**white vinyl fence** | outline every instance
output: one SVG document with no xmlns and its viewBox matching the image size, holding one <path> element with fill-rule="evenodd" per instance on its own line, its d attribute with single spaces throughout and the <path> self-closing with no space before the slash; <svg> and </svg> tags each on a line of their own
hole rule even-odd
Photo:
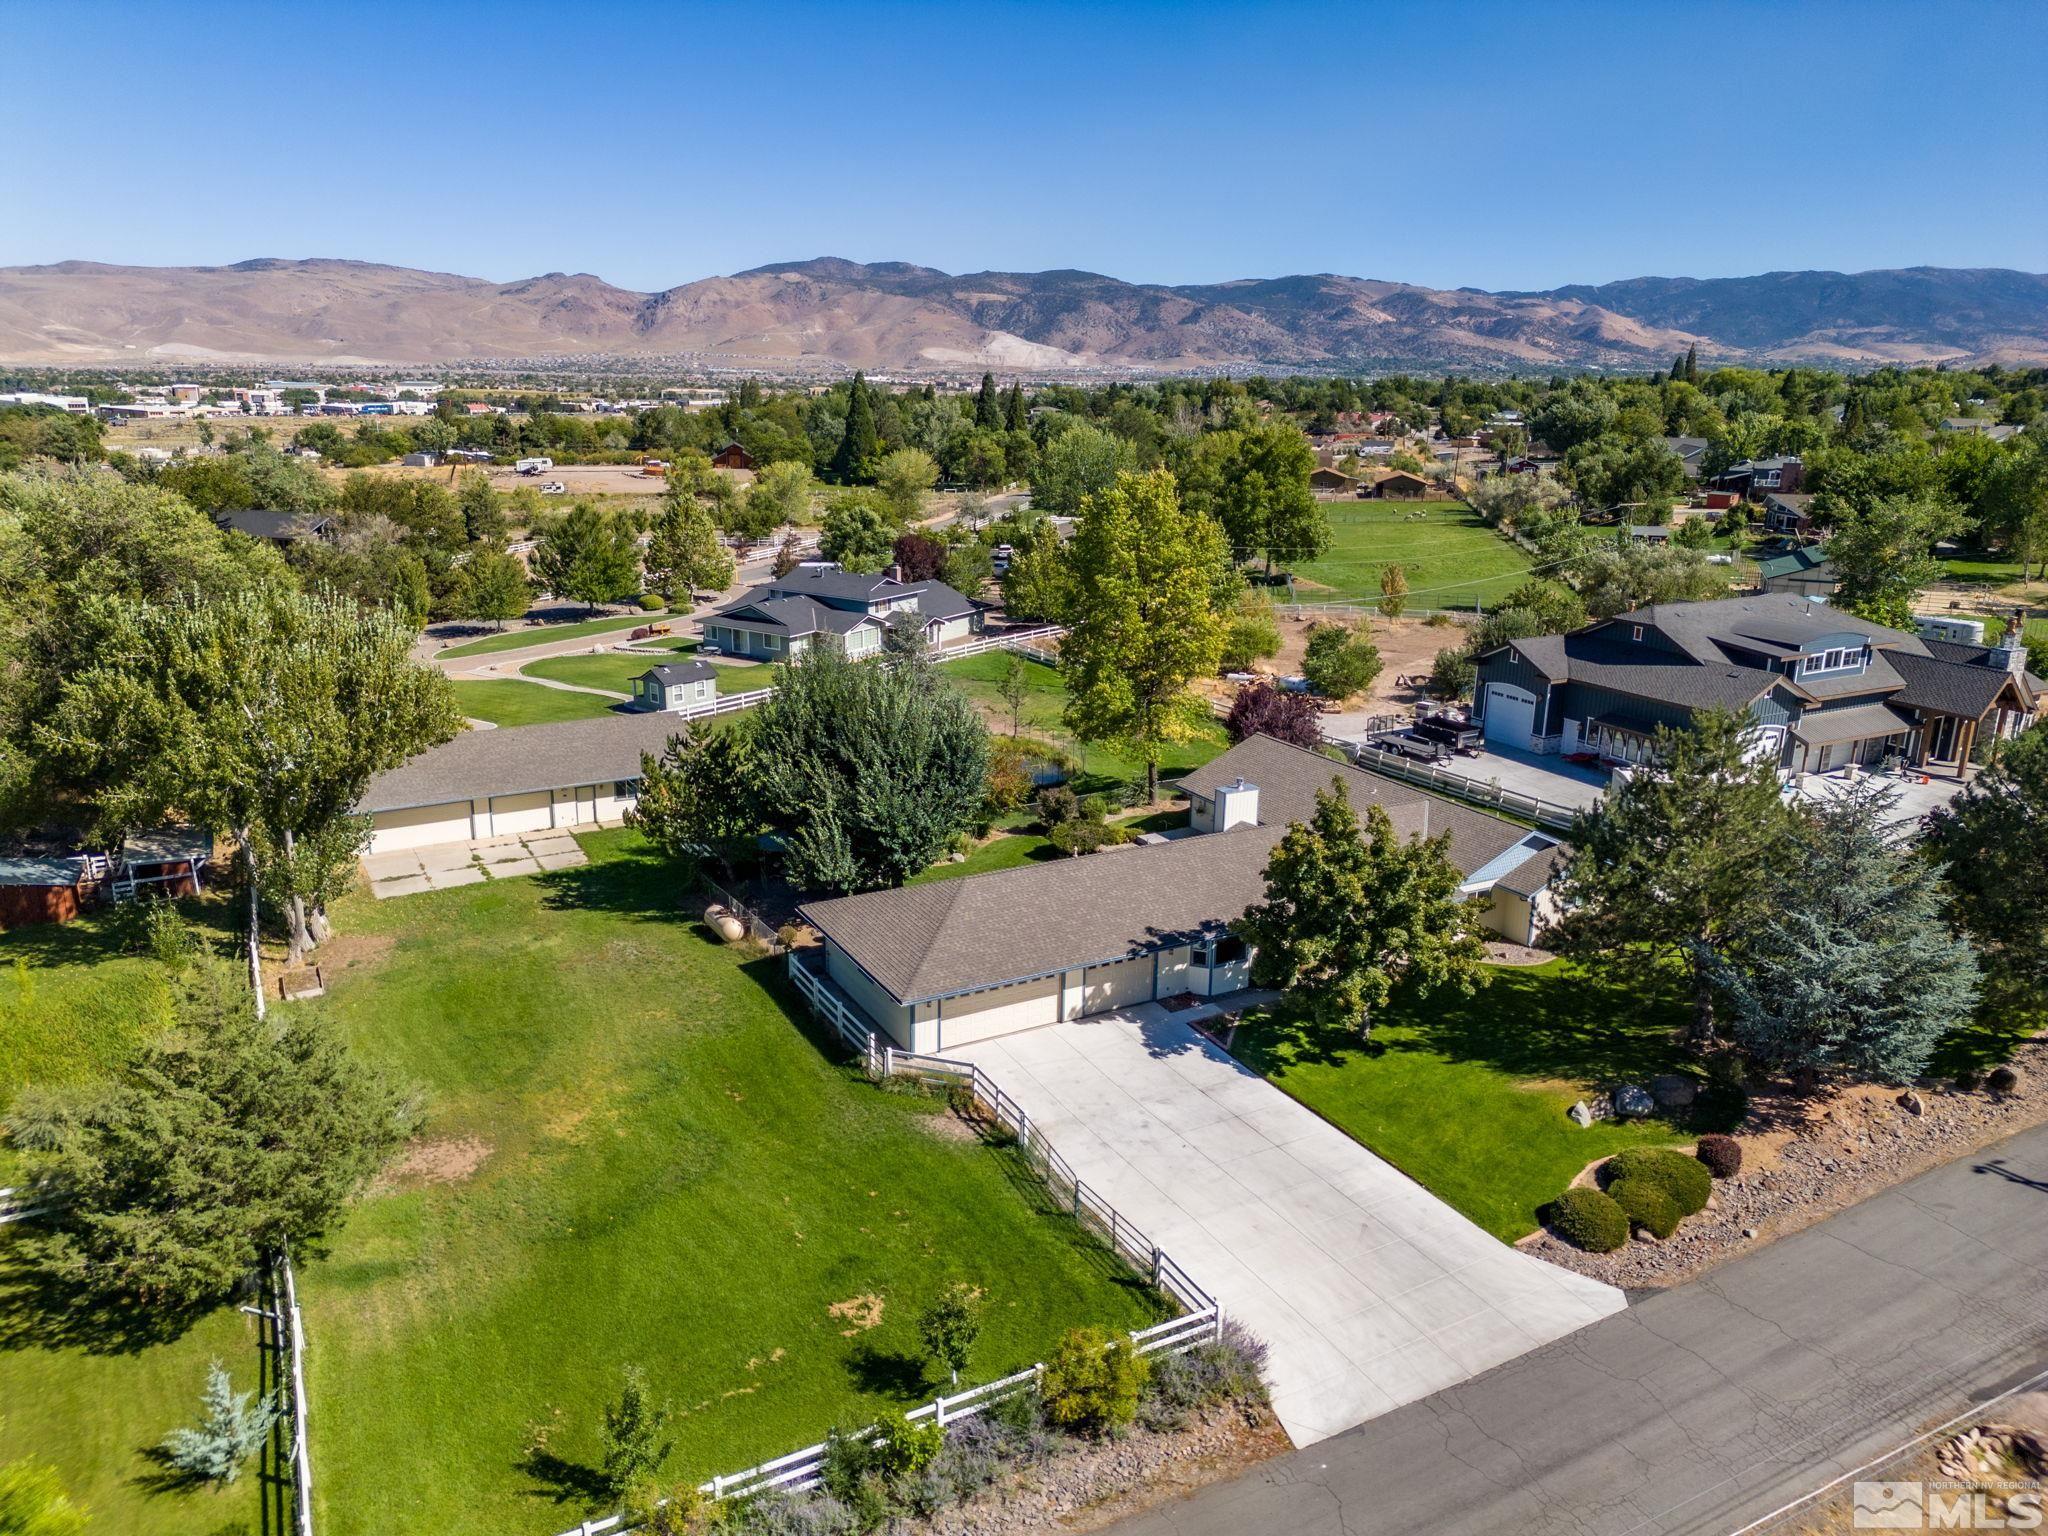
<svg viewBox="0 0 2048 1536">
<path fill-rule="evenodd" d="M 27 1219 L 52 1208 L 56 1201 L 46 1190 L 31 1186 L 0 1188 L 0 1225 Z"/>
<path fill-rule="evenodd" d="M 1323 740 L 1361 768 L 1480 805 L 1519 815 L 1551 830 L 1570 831 L 1576 822 L 1577 809 L 1502 787 L 1497 781 L 1477 779 L 1437 765 L 1417 762 L 1401 754 L 1368 744 L 1325 735 Z"/>
<path fill-rule="evenodd" d="M 1127 1335 L 1137 1353 L 1181 1352 L 1220 1337 L 1223 1318 L 1216 1300 L 1094 1190 L 1081 1181 L 1014 1100 L 975 1063 L 903 1051 L 886 1044 L 838 994 L 836 987 L 792 950 L 788 958 L 789 976 L 816 1012 L 863 1061 L 872 1077 L 906 1075 L 968 1088 L 993 1122 L 1015 1137 L 1017 1147 L 1057 1200 L 1184 1310 L 1181 1316 Z M 717 1500 L 776 1491 L 801 1492 L 818 1487 L 828 1445 L 822 1442 L 740 1471 L 719 1475 L 700 1485 L 699 1491 Z M 1045 1370 L 1042 1362 L 999 1380 L 935 1398 L 904 1415 L 911 1422 L 933 1421 L 943 1426 L 974 1416 L 991 1405 L 1035 1386 Z M 581 1524 L 560 1536 L 605 1536 L 627 1530 L 625 1515 L 616 1514 Z"/>
<path fill-rule="evenodd" d="M 295 1277 L 288 1254 L 280 1251 L 275 1266 L 274 1292 L 278 1305 L 277 1322 L 280 1344 L 286 1356 L 291 1432 L 290 1460 L 293 1494 L 295 1536 L 313 1536 L 312 1501 L 312 1469 L 308 1443 L 308 1404 L 304 1371 L 305 1337 L 301 1312 L 296 1295 Z"/>
</svg>

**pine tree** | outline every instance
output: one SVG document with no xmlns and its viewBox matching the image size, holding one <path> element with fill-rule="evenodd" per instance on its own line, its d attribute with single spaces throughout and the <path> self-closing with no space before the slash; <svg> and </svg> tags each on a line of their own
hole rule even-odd
<svg viewBox="0 0 2048 1536">
<path fill-rule="evenodd" d="M 1746 757 L 1748 718 L 1703 710 L 1688 729 L 1658 731 L 1654 740 L 1656 767 L 1636 774 L 1577 819 L 1555 892 L 1562 911 L 1559 948 L 1578 958 L 1601 957 L 1632 972 L 1646 996 L 1664 984 L 1672 958 L 1685 964 L 1693 1006 L 1692 1042 L 1703 1047 L 1715 1039 L 1711 958 L 1730 933 L 1748 928 L 1762 909 L 1762 874 L 1784 847 L 1790 824 L 1772 762 Z"/>
<path fill-rule="evenodd" d="M 1003 424 L 996 386 L 991 372 L 985 372 L 976 396 L 975 413 L 976 427 L 985 430 L 1000 430 Z"/>
<path fill-rule="evenodd" d="M 210 1364 L 198 1425 L 171 1430 L 162 1443 L 161 1450 L 166 1462 L 192 1479 L 223 1485 L 231 1484 L 239 1477 L 243 1463 L 260 1450 L 281 1415 L 276 1402 L 270 1399 L 252 1403 L 253 1393 L 235 1394 L 227 1369 L 216 1359 Z"/>
<path fill-rule="evenodd" d="M 1684 362 L 1683 379 L 1689 383 L 1696 383 L 1698 376 L 1697 351 L 1696 344 L 1688 347 Z"/>
<path fill-rule="evenodd" d="M 880 447 L 872 403 L 863 372 L 857 371 L 852 382 L 844 431 L 841 442 L 831 462 L 830 471 L 834 479 L 843 484 L 864 483 L 872 478 Z"/>
<path fill-rule="evenodd" d="M 1714 954 L 1710 973 L 1722 996 L 1728 1035 L 1749 1058 L 1765 1068 L 1809 1076 L 1832 1073 L 1896 1083 L 1918 1077 L 1941 1034 L 1969 1020 L 1977 1005 L 1981 978 L 1974 951 L 1951 927 L 1940 867 L 1905 844 L 1891 813 L 1897 793 L 1876 780 L 1863 779 L 1805 812 L 1785 853 L 1760 879 L 1762 897 Z"/>
<path fill-rule="evenodd" d="M 1007 431 L 1018 432 L 1029 431 L 1029 418 L 1027 405 L 1021 382 L 1014 382 L 1004 397 L 1004 425 Z"/>
<path fill-rule="evenodd" d="M 1383 808 L 1369 804 L 1362 828 L 1342 780 L 1334 777 L 1328 790 L 1318 791 L 1311 818 L 1291 824 L 1265 867 L 1265 899 L 1248 910 L 1234 929 L 1254 951 L 1253 976 L 1258 985 L 1282 990 L 1282 1011 L 1320 1026 L 1357 1029 L 1369 1036 L 1373 1011 L 1385 1007 L 1396 984 L 1412 983 L 1423 996 L 1446 984 L 1468 993 L 1487 980 L 1475 909 L 1459 899 L 1460 874 L 1448 857 L 1450 833 L 1407 841 L 1396 832 Z"/>
<path fill-rule="evenodd" d="M 1675 356 L 1669 372 L 1669 380 L 1678 381 L 1684 379 L 1684 356 Z"/>
<path fill-rule="evenodd" d="M 1947 874 L 1967 926 L 1977 941 L 1993 950 L 2001 970 L 2036 981 L 2048 979 L 2048 881 L 2041 876 L 2048 867 L 2048 728 L 2037 726 L 2014 739 L 1952 802 L 1930 815 L 1927 851 L 1947 864 Z"/>
</svg>

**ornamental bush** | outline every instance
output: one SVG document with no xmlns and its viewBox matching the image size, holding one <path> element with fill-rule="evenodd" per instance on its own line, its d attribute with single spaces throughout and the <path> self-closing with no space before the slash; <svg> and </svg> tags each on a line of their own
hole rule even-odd
<svg viewBox="0 0 2048 1536">
<path fill-rule="evenodd" d="M 1622 1210 L 1632 1224 L 1647 1230 L 1659 1239 L 1670 1237 L 1681 1221 L 1680 1209 L 1661 1184 L 1646 1178 L 1622 1178 L 1609 1185 L 1608 1195 Z"/>
<path fill-rule="evenodd" d="M 1597 1253 L 1611 1252 L 1623 1246 L 1629 1238 L 1629 1222 L 1626 1212 L 1607 1194 L 1595 1188 L 1577 1187 L 1566 1190 L 1550 1208 L 1549 1224 L 1560 1237 L 1585 1251 Z"/>
<path fill-rule="evenodd" d="M 1065 1429 L 1113 1431 L 1132 1423 L 1149 1370 L 1149 1361 L 1136 1353 L 1128 1338 L 1120 1336 L 1111 1341 L 1100 1328 L 1078 1328 L 1067 1331 L 1047 1362 L 1040 1384 L 1047 1421 Z"/>
<path fill-rule="evenodd" d="M 1717 1133 L 1710 1133 L 1700 1137 L 1694 1156 L 1717 1179 L 1730 1178 L 1740 1172 L 1743 1161 L 1742 1145 L 1731 1136 Z"/>
<path fill-rule="evenodd" d="M 1663 1190 L 1677 1208 L 1681 1217 L 1695 1214 L 1705 1207 L 1712 1194 L 1712 1176 L 1704 1164 L 1696 1158 L 1669 1148 L 1631 1148 L 1615 1155 L 1603 1167 L 1600 1180 L 1611 1192 L 1613 1184 L 1622 1180 L 1645 1181 Z"/>
<path fill-rule="evenodd" d="M 1992 1093 L 2002 1097 L 2018 1094 L 2025 1088 L 2025 1077 L 2019 1068 L 2008 1064 L 1996 1067 L 1985 1077 L 1986 1085 Z"/>
</svg>

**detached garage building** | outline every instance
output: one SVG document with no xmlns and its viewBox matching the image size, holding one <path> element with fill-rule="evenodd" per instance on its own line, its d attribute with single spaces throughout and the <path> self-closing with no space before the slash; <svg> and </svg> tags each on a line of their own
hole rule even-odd
<svg viewBox="0 0 2048 1536">
<path fill-rule="evenodd" d="M 1357 811 L 1377 803 L 1403 836 L 1450 834 L 1450 860 L 1465 876 L 1460 893 L 1487 906 L 1485 926 L 1515 942 L 1531 943 L 1549 913 L 1542 894 L 1555 868 L 1558 839 L 1272 738 L 1257 735 L 1238 745 L 1182 782 L 1191 802 L 1190 833 L 1166 842 L 1112 848 L 1089 856 L 811 903 L 800 911 L 825 939 L 819 969 L 898 1047 L 940 1054 L 987 1038 L 1185 994 L 1216 996 L 1249 987 L 1250 955 L 1230 925 L 1264 895 L 1264 867 L 1289 824 L 1312 814 L 1315 793 L 1341 778 Z"/>
<path fill-rule="evenodd" d="M 636 801 L 643 753 L 659 754 L 683 726 L 664 713 L 620 713 L 595 719 L 467 732 L 374 779 L 357 810 L 374 818 L 370 854 L 553 829 L 618 822 Z"/>
</svg>

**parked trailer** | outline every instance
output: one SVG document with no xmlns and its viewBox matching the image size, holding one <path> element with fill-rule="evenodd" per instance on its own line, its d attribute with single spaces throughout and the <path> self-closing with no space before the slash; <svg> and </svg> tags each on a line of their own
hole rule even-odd
<svg viewBox="0 0 2048 1536">
<path fill-rule="evenodd" d="M 554 462 L 551 457 L 532 457 L 518 460 L 514 466 L 516 472 L 522 475 L 534 475 L 554 469 Z"/>
</svg>

